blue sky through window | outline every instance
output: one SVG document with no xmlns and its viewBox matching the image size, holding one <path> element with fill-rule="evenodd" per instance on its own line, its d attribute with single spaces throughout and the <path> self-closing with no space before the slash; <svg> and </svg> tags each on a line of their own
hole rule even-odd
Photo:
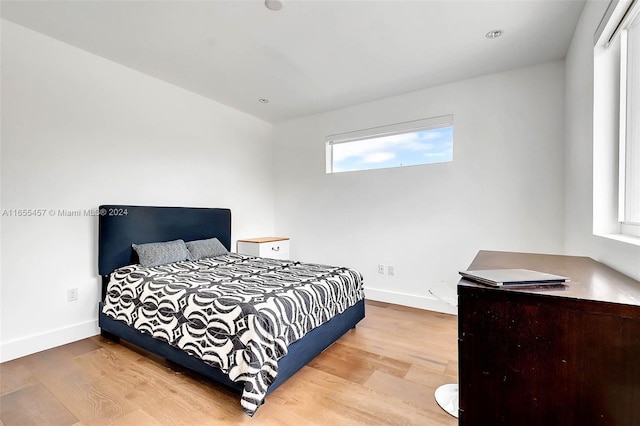
<svg viewBox="0 0 640 426">
<path fill-rule="evenodd" d="M 333 144 L 332 148 L 333 156 L 333 172 L 340 172 L 409 166 L 434 163 L 449 162 L 453 160 L 453 126 L 444 127 L 388 136 L 377 137 L 355 141 Z"/>
</svg>

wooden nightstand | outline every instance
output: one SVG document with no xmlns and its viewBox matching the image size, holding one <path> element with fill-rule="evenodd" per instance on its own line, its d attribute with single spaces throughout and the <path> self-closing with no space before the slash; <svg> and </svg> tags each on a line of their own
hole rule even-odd
<svg viewBox="0 0 640 426">
<path fill-rule="evenodd" d="M 263 237 L 259 238 L 243 239 L 237 241 L 237 253 L 254 256 L 278 259 L 285 260 L 289 259 L 289 238 L 285 237 Z"/>
</svg>

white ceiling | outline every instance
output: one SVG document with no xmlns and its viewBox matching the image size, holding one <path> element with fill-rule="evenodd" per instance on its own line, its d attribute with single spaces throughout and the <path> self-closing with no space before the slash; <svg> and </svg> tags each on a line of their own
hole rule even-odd
<svg viewBox="0 0 640 426">
<path fill-rule="evenodd" d="M 348 106 L 472 77 L 564 58 L 585 0 L 522 0 L 420 1 L 397 0 L 375 1 L 284 0 L 284 8 L 276 12 L 267 9 L 262 0 L 202 1 L 1 1 L 1 13 L 3 18 L 271 122 L 275 122 Z M 504 36 L 491 40 L 484 34 L 495 29 L 504 30 Z M 258 103 L 259 98 L 269 98 L 269 104 Z"/>
</svg>

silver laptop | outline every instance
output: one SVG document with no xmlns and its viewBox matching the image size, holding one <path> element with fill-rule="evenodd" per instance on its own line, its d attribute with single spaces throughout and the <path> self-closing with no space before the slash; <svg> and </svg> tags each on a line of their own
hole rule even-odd
<svg viewBox="0 0 640 426">
<path fill-rule="evenodd" d="M 493 270 L 476 270 L 460 271 L 459 274 L 465 278 L 473 281 L 492 286 L 527 286 L 550 285 L 557 285 L 571 281 L 568 277 L 561 276 L 548 273 L 525 269 L 495 269 Z"/>
</svg>

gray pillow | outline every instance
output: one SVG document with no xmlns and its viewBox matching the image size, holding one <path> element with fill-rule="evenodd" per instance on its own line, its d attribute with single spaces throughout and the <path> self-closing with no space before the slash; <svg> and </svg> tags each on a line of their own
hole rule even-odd
<svg viewBox="0 0 640 426">
<path fill-rule="evenodd" d="M 186 260 L 190 260 L 190 254 L 183 240 L 179 239 L 174 241 L 140 244 L 132 244 L 132 246 L 138 255 L 140 264 L 146 267 L 158 266 L 161 265 Z"/>
<path fill-rule="evenodd" d="M 198 240 L 186 242 L 186 246 L 189 251 L 191 255 L 191 260 L 198 260 L 203 258 L 219 256 L 220 255 L 227 254 L 228 250 L 224 246 L 217 238 L 213 238 L 209 239 L 203 240 Z"/>
</svg>

